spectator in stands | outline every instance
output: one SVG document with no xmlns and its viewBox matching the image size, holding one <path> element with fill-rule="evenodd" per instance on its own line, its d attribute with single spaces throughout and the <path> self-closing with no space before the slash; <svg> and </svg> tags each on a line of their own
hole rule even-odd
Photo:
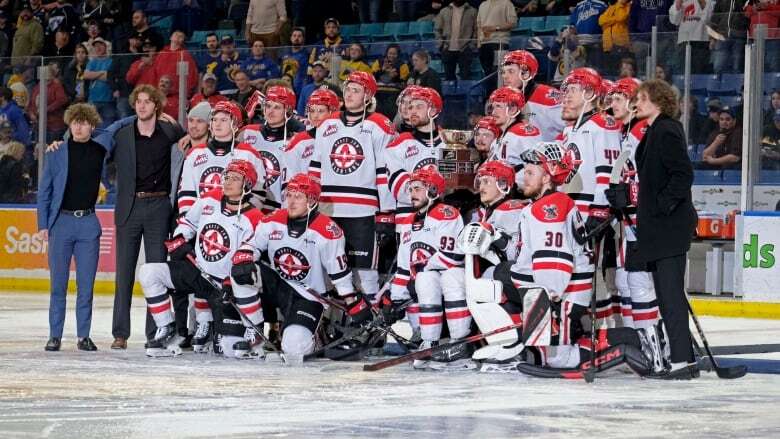
<svg viewBox="0 0 780 439">
<path fill-rule="evenodd" d="M 87 28 L 87 33 L 88 39 L 82 43 L 87 47 L 89 57 L 91 58 L 95 56 L 95 50 L 92 44 L 97 39 L 101 39 L 106 46 L 106 53 L 110 56 L 112 52 L 112 46 L 110 42 L 106 40 L 101 37 L 101 29 L 96 22 L 92 21 Z"/>
<path fill-rule="evenodd" d="M 244 60 L 241 64 L 240 70 L 247 78 L 249 82 L 246 88 L 253 88 L 258 89 L 262 88 L 266 80 L 281 77 L 281 72 L 279 67 L 270 57 L 266 56 L 264 42 L 259 39 L 252 43 L 251 50 L 251 56 Z M 234 77 L 239 72 L 235 72 L 233 76 L 237 86 L 239 81 Z M 239 85 L 239 93 L 241 93 L 241 88 Z"/>
<path fill-rule="evenodd" d="M 32 10 L 29 5 L 24 4 L 21 8 L 17 25 L 17 29 L 14 35 L 11 53 L 11 57 L 24 57 L 36 55 L 41 53 L 44 42 L 44 33 L 43 28 L 39 22 L 33 19 Z"/>
<path fill-rule="evenodd" d="M 578 2 L 577 0 L 549 0 L 545 6 L 544 11 L 541 11 L 540 15 L 561 16 L 566 16 L 570 15 L 572 11 L 576 6 Z M 520 14 L 521 16 L 527 14 Z"/>
<path fill-rule="evenodd" d="M 64 113 L 66 108 L 69 103 L 69 99 L 64 87 L 60 79 L 60 68 L 58 62 L 51 62 L 48 66 L 48 80 L 46 86 L 47 105 L 46 109 L 47 135 L 45 141 L 49 143 L 62 137 L 66 128 L 64 121 Z M 32 91 L 31 98 L 26 109 L 27 113 L 32 125 L 36 127 L 39 113 L 38 104 L 38 97 L 40 93 L 40 83 L 37 83 Z"/>
<path fill-rule="evenodd" d="M 780 108 L 780 90 L 773 90 L 770 96 L 770 104 L 769 109 L 765 113 L 763 118 L 763 122 L 764 126 L 772 125 L 776 113 Z"/>
<path fill-rule="evenodd" d="M 744 2 L 740 2 L 732 0 L 715 0 L 712 17 L 709 24 L 712 39 L 710 47 L 711 60 L 714 73 L 718 74 L 726 72 L 742 72 L 744 67 L 744 48 L 746 40 L 748 20 L 743 13 Z"/>
<path fill-rule="evenodd" d="M 213 107 L 218 102 L 228 100 L 225 96 L 218 93 L 216 89 L 217 81 L 217 77 L 212 73 L 207 72 L 203 76 L 201 82 L 201 89 L 200 93 L 195 94 L 190 101 L 190 108 L 192 108 L 202 101 L 206 101 Z"/>
<path fill-rule="evenodd" d="M 608 7 L 598 18 L 598 23 L 601 27 L 603 31 L 602 40 L 603 51 L 607 60 L 605 64 L 611 72 L 617 61 L 631 54 L 630 40 L 628 32 L 628 22 L 631 0 L 618 0 Z"/>
<path fill-rule="evenodd" d="M 347 50 L 348 59 L 342 60 L 341 66 L 339 74 L 339 79 L 342 81 L 346 80 L 349 74 L 355 71 L 359 71 L 371 73 L 371 68 L 364 60 L 365 50 L 362 44 L 358 43 L 352 43 Z"/>
<path fill-rule="evenodd" d="M 715 130 L 719 129 L 720 117 L 720 112 L 723 107 L 721 101 L 717 98 L 710 98 L 707 102 L 707 120 L 705 124 L 705 131 L 708 135 Z"/>
<path fill-rule="evenodd" d="M 77 10 L 80 17 L 81 22 L 86 24 L 91 21 L 95 21 L 102 29 L 109 29 L 115 24 L 116 18 L 120 11 L 119 2 L 104 0 L 85 0 Z"/>
<path fill-rule="evenodd" d="M 329 71 L 331 71 L 330 59 L 333 53 L 342 53 L 344 41 L 340 34 L 340 26 L 339 21 L 334 18 L 328 18 L 324 24 L 324 38 L 322 43 L 311 50 L 308 63 L 311 67 L 315 61 L 319 60 L 325 63 Z"/>
<path fill-rule="evenodd" d="M 761 159 L 762 161 L 761 168 L 771 170 L 780 170 L 780 109 L 774 111 L 772 119 L 772 124 L 764 127 L 761 142 Z"/>
<path fill-rule="evenodd" d="M 584 47 L 579 44 L 579 40 L 576 29 L 572 26 L 568 26 L 562 30 L 555 39 L 547 54 L 548 58 L 557 64 L 553 77 L 553 82 L 560 83 L 568 74 L 572 69 L 584 66 L 586 61 L 586 52 Z"/>
<path fill-rule="evenodd" d="M 395 10 L 397 14 L 400 21 L 412 21 L 416 20 L 417 16 L 417 12 L 420 0 L 394 0 Z"/>
<path fill-rule="evenodd" d="M 247 102 L 254 92 L 259 89 L 251 83 L 249 75 L 244 70 L 239 70 L 234 73 L 233 78 L 237 88 L 236 92 L 227 96 L 229 100 L 235 101 L 237 103 L 244 108 Z M 255 44 L 261 43 L 259 39 Z"/>
<path fill-rule="evenodd" d="M 82 44 L 77 44 L 74 51 L 74 55 L 72 60 L 66 67 L 63 74 L 63 84 L 68 95 L 71 101 L 76 103 L 81 102 L 86 102 L 88 89 L 89 85 L 89 81 L 84 78 L 84 74 L 88 59 L 86 47 Z"/>
<path fill-rule="evenodd" d="M 672 83 L 670 74 L 667 67 L 663 64 L 657 62 L 655 68 L 655 79 L 663 80 L 668 83 L 675 92 L 678 97 L 682 96 L 677 86 Z"/>
<path fill-rule="evenodd" d="M 13 130 L 10 123 L 6 120 L 0 120 L 0 156 L 6 153 L 10 147 L 14 144 L 20 144 L 24 150 L 24 145 L 22 145 L 17 141 L 13 139 Z"/>
<path fill-rule="evenodd" d="M 129 96 L 132 88 L 125 79 L 126 74 L 132 65 L 141 55 L 142 43 L 136 34 L 131 34 L 128 39 L 128 54 L 116 55 L 113 58 L 112 68 L 109 74 L 109 79 L 112 83 L 112 88 L 114 89 L 113 96 L 116 100 L 118 118 L 121 119 L 132 115 L 133 111 L 129 104 Z"/>
<path fill-rule="evenodd" d="M 707 128 L 707 124 L 708 118 L 698 112 L 698 98 L 694 95 L 689 95 L 688 105 L 686 105 L 684 97 L 679 97 L 680 109 L 679 121 L 684 124 L 684 118 L 686 109 L 688 116 L 688 130 L 687 137 L 688 145 L 697 147 L 705 143 L 710 132 Z"/>
<path fill-rule="evenodd" d="M 537 17 L 544 16 L 548 15 L 548 14 L 545 8 L 540 7 L 539 0 L 524 0 L 520 1 L 512 1 L 517 7 L 518 5 L 517 12 L 518 16 L 523 17 Z M 564 14 L 569 15 L 571 11 L 568 11 Z M 548 4 L 555 4 L 551 0 Z"/>
<path fill-rule="evenodd" d="M 178 67 L 178 62 L 185 62 L 189 65 L 185 83 L 186 97 L 188 100 L 194 93 L 198 83 L 198 74 L 197 65 L 194 59 L 185 46 L 186 37 L 185 33 L 179 30 L 174 30 L 171 35 L 169 44 L 163 48 L 157 56 L 154 62 L 157 76 L 157 84 L 162 76 L 166 75 L 170 77 L 172 81 L 172 99 L 178 102 L 180 77 Z"/>
<path fill-rule="evenodd" d="M 9 21 L 8 15 L 4 12 L 0 10 L 0 35 L 0 41 L 3 45 L 0 49 L 0 57 L 4 57 L 9 56 L 11 45 L 15 31 L 14 27 Z"/>
<path fill-rule="evenodd" d="M 47 21 L 44 31 L 46 40 L 49 44 L 53 42 L 56 31 L 63 28 L 67 30 L 74 41 L 79 39 L 81 31 L 81 22 L 78 14 L 73 4 L 72 0 L 57 0 L 56 3 L 49 3 L 43 6 L 48 10 L 47 16 Z"/>
<path fill-rule="evenodd" d="M 434 21 L 443 7 L 443 0 L 433 0 L 426 2 L 423 0 L 420 5 L 416 14 L 420 16 L 416 21 Z"/>
<path fill-rule="evenodd" d="M 433 88 L 441 95 L 441 81 L 438 73 L 429 68 L 430 57 L 427 51 L 423 50 L 419 50 L 413 53 L 412 58 L 413 71 L 410 76 L 407 84 Z"/>
<path fill-rule="evenodd" d="M 114 102 L 112 84 L 109 80 L 108 75 L 112 65 L 113 59 L 107 55 L 107 43 L 102 38 L 98 37 L 93 40 L 94 57 L 88 61 L 86 69 L 84 73 L 84 79 L 89 80 L 90 84 L 88 96 L 88 102 L 92 104 L 98 112 L 101 117 L 103 125 L 100 127 L 105 127 L 111 124 L 116 118 L 116 105 Z"/>
<path fill-rule="evenodd" d="M 700 168 L 705 169 L 734 169 L 740 167 L 742 147 L 742 133 L 741 124 L 737 123 L 736 113 L 730 107 L 724 107 L 720 110 L 719 117 L 719 129 L 711 132 L 706 142 L 707 146 L 703 152 L 702 163 Z"/>
<path fill-rule="evenodd" d="M 22 110 L 13 99 L 13 92 L 7 87 L 0 87 L 0 121 L 5 120 L 9 122 L 13 131 L 12 138 L 26 146 L 30 144 L 30 128 Z"/>
<path fill-rule="evenodd" d="M 146 41 L 147 39 L 155 42 L 160 48 L 162 45 L 162 38 L 156 31 L 149 26 L 147 17 L 144 11 L 139 9 L 134 11 L 132 17 L 132 23 L 133 31 L 140 41 Z"/>
<path fill-rule="evenodd" d="M 24 160 L 25 148 L 20 142 L 11 142 L 4 153 L 0 153 L 0 203 L 21 203 L 25 202 L 25 196 L 30 183 L 28 177 L 25 173 Z M 8 122 L 0 122 L 0 131 L 4 130 Z"/>
<path fill-rule="evenodd" d="M 750 20 L 750 29 L 749 36 L 753 39 L 756 26 L 760 24 L 767 24 L 767 39 L 765 43 L 765 72 L 780 72 L 780 56 L 776 56 L 780 51 L 780 3 L 775 0 L 754 0 L 745 6 L 745 14 Z M 774 56 L 769 55 L 774 54 Z"/>
<path fill-rule="evenodd" d="M 263 41 L 264 45 L 270 48 L 280 46 L 280 36 L 281 30 L 287 20 L 287 15 L 284 0 L 250 0 L 246 20 L 246 39 L 251 44 L 255 41 L 259 40 Z"/>
<path fill-rule="evenodd" d="M 666 16 L 673 1 L 674 0 L 633 0 L 631 4 L 628 27 L 629 33 L 632 35 L 634 51 L 638 59 L 644 60 L 649 53 L 650 43 L 650 37 L 653 26 L 660 25 L 657 28 L 659 32 L 668 32 L 667 26 L 671 26 L 666 19 L 660 20 L 656 16 Z M 671 47 L 671 43 L 668 38 L 659 38 L 658 44 L 661 49 L 659 53 L 666 53 L 665 49 Z"/>
<path fill-rule="evenodd" d="M 456 79 L 456 66 L 459 66 L 460 74 L 460 79 L 466 80 L 470 79 L 470 73 L 476 37 L 476 22 L 477 10 L 463 0 L 454 0 L 451 4 L 441 9 L 434 22 L 435 39 L 440 41 L 440 51 L 445 72 L 445 80 L 452 81 Z"/>
<path fill-rule="evenodd" d="M 24 1 L 20 2 L 16 2 L 18 6 L 21 2 L 21 9 L 25 6 L 29 6 L 31 10 L 33 17 L 43 26 L 45 26 L 47 22 L 46 16 L 47 12 L 47 8 L 44 8 L 42 0 L 30 0 L 27 2 Z M 53 1 L 50 5 L 54 5 Z"/>
<path fill-rule="evenodd" d="M 400 46 L 396 44 L 390 44 L 386 50 L 385 55 L 382 59 L 374 61 L 371 68 L 377 82 L 378 87 L 376 95 L 377 105 L 377 113 L 392 115 L 395 111 L 395 102 L 400 92 L 404 87 L 409 75 L 409 66 L 401 60 L 400 51 Z"/>
<path fill-rule="evenodd" d="M 290 47 L 286 48 L 281 58 L 281 73 L 289 75 L 293 77 L 293 85 L 296 95 L 300 95 L 302 89 L 308 78 L 308 64 L 309 54 L 303 46 L 305 39 L 305 31 L 301 28 L 294 28 L 291 33 L 290 38 Z"/>
<path fill-rule="evenodd" d="M 576 30 L 579 44 L 584 47 L 587 53 L 588 65 L 599 70 L 603 70 L 601 39 L 601 29 L 599 25 L 599 17 L 607 10 L 607 4 L 600 0 L 581 0 L 572 12 L 570 18 L 570 23 Z"/>
<path fill-rule="evenodd" d="M 159 76 L 157 72 L 155 60 L 161 47 L 155 38 L 147 38 L 142 45 L 143 56 L 135 61 L 131 66 L 127 73 L 125 78 L 128 84 L 134 87 L 145 84 L 156 87 L 159 81 Z"/>
<path fill-rule="evenodd" d="M 314 62 L 311 67 L 312 73 L 312 82 L 303 86 L 301 93 L 298 97 L 297 109 L 296 109 L 299 115 L 304 115 L 305 113 L 306 105 L 311 94 L 317 89 L 321 87 L 325 84 L 325 79 L 328 77 L 329 73 L 327 66 L 323 61 L 318 60 Z"/>
<path fill-rule="evenodd" d="M 44 57 L 55 57 L 54 62 L 57 62 L 60 66 L 60 71 L 64 71 L 68 63 L 73 55 L 75 46 L 73 41 L 70 38 L 70 34 L 64 29 L 55 32 L 54 44 L 45 46 Z"/>
<path fill-rule="evenodd" d="M 675 0 L 669 11 L 669 19 L 672 24 L 679 27 L 677 40 L 679 52 L 676 61 L 684 60 L 685 43 L 691 43 L 691 73 L 696 74 L 706 73 L 710 70 L 709 63 L 709 37 L 706 31 L 706 26 L 710 19 L 714 5 L 714 0 Z"/>
<path fill-rule="evenodd" d="M 206 36 L 205 44 L 206 46 L 206 51 L 200 50 L 198 51 L 195 57 L 199 72 L 203 73 L 207 71 L 212 71 L 218 62 L 221 52 L 218 37 L 216 33 L 212 32 Z"/>
<path fill-rule="evenodd" d="M 486 76 L 496 71 L 496 64 L 495 51 L 500 50 L 506 50 L 509 44 L 510 30 L 514 28 L 517 22 L 517 17 L 514 6 L 509 0 L 485 0 L 479 6 L 477 17 L 477 42 L 479 49 L 479 56 L 483 71 Z M 496 87 L 497 81 L 495 77 L 486 81 L 486 94 L 490 94 Z"/>
<path fill-rule="evenodd" d="M 383 0 L 359 0 L 359 19 L 361 23 L 374 23 L 379 22 L 379 17 L 380 7 Z"/>
<path fill-rule="evenodd" d="M 161 93 L 165 97 L 165 101 L 163 105 L 163 112 L 174 119 L 178 120 L 179 108 L 178 93 L 175 93 L 175 85 L 172 78 L 168 75 L 162 75 L 159 80 L 157 87 Z"/>
<path fill-rule="evenodd" d="M 229 35 L 223 35 L 220 41 L 221 53 L 213 73 L 218 77 L 217 88 L 218 92 L 234 89 L 235 85 L 232 79 L 232 74 L 241 68 L 242 60 L 239 53 L 235 48 L 235 43 L 233 37 Z"/>
<path fill-rule="evenodd" d="M 619 78 L 635 78 L 637 75 L 637 66 L 636 62 L 633 58 L 629 57 L 625 57 L 620 60 L 619 65 L 619 72 L 618 74 Z"/>
</svg>

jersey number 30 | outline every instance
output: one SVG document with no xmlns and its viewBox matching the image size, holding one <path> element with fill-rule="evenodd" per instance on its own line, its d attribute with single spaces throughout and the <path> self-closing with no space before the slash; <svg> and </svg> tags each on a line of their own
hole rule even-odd
<svg viewBox="0 0 780 439">
<path fill-rule="evenodd" d="M 561 232 L 546 232 L 546 237 L 545 246 L 550 247 L 554 246 L 555 247 L 562 247 L 563 243 L 563 237 Z"/>
</svg>

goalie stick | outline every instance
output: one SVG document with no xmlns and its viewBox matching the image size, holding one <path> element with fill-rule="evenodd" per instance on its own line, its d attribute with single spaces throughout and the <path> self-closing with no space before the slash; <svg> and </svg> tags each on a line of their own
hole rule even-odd
<svg viewBox="0 0 780 439">
<path fill-rule="evenodd" d="M 712 367 L 715 371 L 718 377 L 722 379 L 735 379 L 743 377 L 747 372 L 747 366 L 743 365 L 724 367 L 719 366 L 715 359 L 711 349 L 697 317 L 686 295 L 686 300 L 687 306 L 705 350 L 710 360 Z M 693 334 L 690 335 L 693 339 Z"/>
</svg>

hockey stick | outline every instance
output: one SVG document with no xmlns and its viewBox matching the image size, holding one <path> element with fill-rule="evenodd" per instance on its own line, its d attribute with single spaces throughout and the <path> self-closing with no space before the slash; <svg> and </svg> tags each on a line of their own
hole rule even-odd
<svg viewBox="0 0 780 439">
<path fill-rule="evenodd" d="M 409 362 L 414 360 L 427 358 L 434 354 L 451 348 L 464 343 L 469 343 L 479 341 L 496 334 L 520 328 L 522 328 L 522 322 L 499 328 L 483 334 L 477 334 L 452 342 L 417 351 L 391 359 L 372 364 L 363 365 L 363 371 L 376 371 L 401 364 Z"/>
<path fill-rule="evenodd" d="M 590 366 L 585 372 L 583 376 L 586 382 L 591 383 L 595 380 L 595 368 L 596 349 L 597 313 L 597 289 L 598 267 L 600 252 L 600 242 L 596 240 L 595 244 L 594 257 L 594 271 L 592 285 L 592 291 L 590 307 L 591 313 L 591 335 L 590 339 L 591 344 L 590 359 Z M 610 221 L 606 221 L 599 225 L 599 226 L 610 223 Z"/>
<path fill-rule="evenodd" d="M 747 366 L 743 365 L 739 365 L 730 367 L 722 367 L 717 364 L 711 349 L 697 317 L 686 295 L 686 304 L 687 302 L 689 312 L 693 320 L 698 333 L 707 354 L 710 360 L 712 367 L 715 371 L 718 377 L 722 379 L 735 379 L 743 377 L 747 372 Z"/>
<path fill-rule="evenodd" d="M 720 346 L 710 347 L 714 355 L 719 355 L 723 356 L 734 355 L 752 354 L 775 353 L 780 352 L 780 344 L 758 344 L 754 345 L 744 345 Z"/>
</svg>

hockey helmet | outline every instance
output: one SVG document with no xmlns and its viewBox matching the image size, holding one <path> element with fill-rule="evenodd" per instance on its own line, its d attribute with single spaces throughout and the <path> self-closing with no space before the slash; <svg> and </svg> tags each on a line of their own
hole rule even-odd
<svg viewBox="0 0 780 439">
<path fill-rule="evenodd" d="M 479 190 L 479 182 L 481 178 L 488 176 L 494 178 L 499 189 L 503 192 L 507 193 L 511 189 L 515 179 L 515 171 L 513 166 L 504 160 L 491 160 L 482 164 L 477 171 L 475 182 L 475 189 Z"/>
<path fill-rule="evenodd" d="M 427 87 L 417 87 L 408 94 L 410 100 L 421 100 L 426 102 L 429 106 L 429 117 L 434 118 L 438 116 L 441 112 L 443 107 L 443 101 L 440 95 L 435 89 Z"/>
<path fill-rule="evenodd" d="M 254 187 L 258 179 L 258 175 L 256 170 L 252 163 L 246 160 L 240 159 L 235 159 L 230 162 L 225 170 L 225 173 L 234 172 L 243 176 L 245 189 L 248 190 Z"/>
<path fill-rule="evenodd" d="M 232 120 L 235 126 L 236 130 L 241 128 L 243 125 L 244 113 L 239 105 L 232 101 L 220 101 L 213 106 L 211 114 L 212 116 L 220 112 L 223 112 L 228 114 Z"/>
<path fill-rule="evenodd" d="M 318 202 L 321 194 L 321 186 L 318 180 L 305 173 L 298 173 L 289 180 L 286 185 L 285 192 L 300 192 L 306 195 L 309 200 L 316 202 Z"/>
<path fill-rule="evenodd" d="M 503 62 L 503 66 L 514 64 L 520 66 L 525 66 L 529 72 L 529 79 L 535 77 L 539 68 L 539 63 L 533 54 L 525 50 L 515 50 L 509 52 L 504 55 Z"/>
<path fill-rule="evenodd" d="M 446 187 L 446 181 L 442 175 L 435 168 L 430 167 L 426 168 L 423 168 L 413 172 L 410 177 L 409 183 L 418 181 L 423 183 L 428 189 L 428 196 L 431 200 L 437 198 L 443 195 Z"/>
<path fill-rule="evenodd" d="M 497 103 L 504 103 L 508 105 L 515 105 L 519 110 L 523 108 L 526 102 L 522 92 L 512 87 L 501 87 L 494 91 L 489 97 L 488 104 L 491 105 Z"/>
<path fill-rule="evenodd" d="M 284 105 L 286 109 L 291 110 L 295 108 L 296 100 L 295 94 L 292 90 L 285 87 L 276 85 L 278 86 L 272 86 L 267 89 L 265 99 L 266 102 L 275 102 Z"/>
<path fill-rule="evenodd" d="M 482 116 L 478 121 L 474 128 L 475 133 L 479 129 L 483 129 L 488 130 L 492 132 L 496 138 L 500 136 L 502 130 L 498 126 L 495 118 L 491 116 Z"/>
<path fill-rule="evenodd" d="M 523 153 L 521 157 L 526 163 L 538 165 L 542 167 L 551 177 L 552 182 L 556 185 L 560 185 L 564 184 L 578 163 L 578 161 L 575 157 L 574 151 L 564 147 L 558 142 L 540 142 L 536 147 Z"/>
<path fill-rule="evenodd" d="M 568 87 L 572 85 L 578 85 L 584 90 L 592 90 L 594 98 L 603 94 L 602 83 L 602 76 L 595 70 L 588 67 L 580 67 L 572 70 L 565 78 L 561 85 L 561 90 L 565 93 Z"/>
<path fill-rule="evenodd" d="M 607 91 L 607 95 L 616 94 L 623 94 L 629 100 L 635 98 L 639 87 L 641 85 L 641 81 L 635 78 L 622 78 L 615 82 Z"/>
<path fill-rule="evenodd" d="M 332 91 L 324 87 L 315 90 L 310 96 L 306 105 L 307 111 L 311 105 L 322 105 L 327 107 L 329 111 L 333 112 L 339 110 L 340 104 L 337 95 Z"/>
<path fill-rule="evenodd" d="M 344 82 L 344 87 L 350 83 L 355 83 L 363 87 L 365 92 L 369 98 L 374 96 L 377 91 L 377 84 L 375 79 L 372 74 L 366 72 L 360 71 L 354 71 L 349 74 L 347 78 Z"/>
</svg>

